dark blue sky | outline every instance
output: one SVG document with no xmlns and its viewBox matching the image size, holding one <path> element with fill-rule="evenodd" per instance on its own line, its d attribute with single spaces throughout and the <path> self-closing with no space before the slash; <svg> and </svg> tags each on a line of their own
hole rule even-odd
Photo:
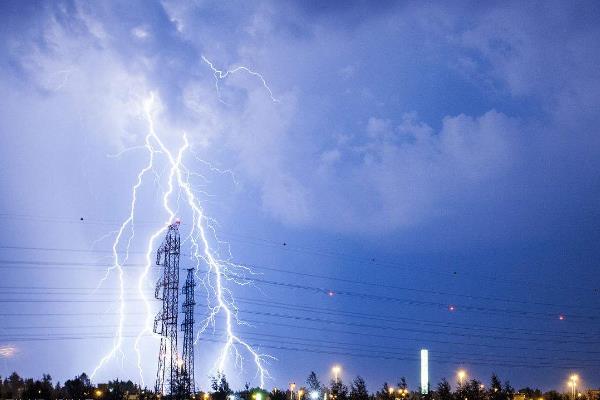
<svg viewBox="0 0 600 400">
<path fill-rule="evenodd" d="M 4 223 L 0 243 L 0 376 L 16 370 L 30 377 L 49 372 L 59 381 L 93 369 L 110 348 L 118 320 L 117 277 L 114 273 L 94 292 L 107 267 L 116 230 L 129 213 L 131 189 L 149 156 L 142 146 L 149 129 L 142 104 L 154 92 L 157 133 L 175 153 L 185 132 L 192 145 L 184 160 L 206 216 L 215 219 L 218 236 L 230 244 L 232 261 L 256 267 L 256 287 L 229 287 L 239 300 L 240 317 L 253 325 L 236 328 L 245 339 L 278 359 L 270 361 L 268 387 L 303 382 L 311 369 L 328 381 L 332 364 L 341 364 L 345 381 L 362 374 L 372 391 L 405 375 L 412 389 L 419 386 L 418 350 L 429 348 L 432 384 L 464 367 L 470 376 L 487 382 L 493 371 L 519 388 L 527 385 L 564 390 L 569 373 L 578 372 L 585 387 L 600 386 L 600 347 L 599 196 L 600 12 L 595 2 L 464 2 L 448 3 L 390 2 L 233 2 L 18 2 L 4 2 L 0 9 L 0 87 L 3 93 L 0 111 L 0 219 Z M 126 307 L 123 353 L 105 363 L 93 380 L 99 382 L 116 377 L 139 380 L 133 343 L 144 322 L 144 307 L 136 291 L 148 239 L 167 217 L 161 203 L 168 175 L 163 152 L 139 191 L 131 256 L 125 265 Z M 197 344 L 196 375 L 201 390 L 205 388 L 224 335 L 218 319 L 215 330 Z M 242 370 L 229 360 L 226 371 L 235 386 L 259 382 L 246 353 Z M 141 348 L 145 379 L 150 386 L 155 372 L 157 340 L 144 337 Z M 266 79 L 241 70 L 217 81 L 203 55 L 222 71 L 245 65 Z M 182 232 L 189 233 L 191 214 L 181 203 Z M 158 271 L 153 269 L 143 287 L 151 298 Z M 206 313 L 199 300 L 198 320 Z"/>
</svg>

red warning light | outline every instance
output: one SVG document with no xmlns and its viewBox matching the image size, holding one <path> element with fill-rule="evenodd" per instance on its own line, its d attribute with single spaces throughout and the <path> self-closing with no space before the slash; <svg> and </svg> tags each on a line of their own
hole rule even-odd
<svg viewBox="0 0 600 400">
<path fill-rule="evenodd" d="M 561 314 L 560 316 L 559 314 L 559 320 L 561 321 L 565 320 L 565 316 Z"/>
</svg>

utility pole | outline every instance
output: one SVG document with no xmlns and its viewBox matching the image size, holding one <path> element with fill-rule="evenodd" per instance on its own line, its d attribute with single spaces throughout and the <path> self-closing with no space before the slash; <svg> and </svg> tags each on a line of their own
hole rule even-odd
<svg viewBox="0 0 600 400">
<path fill-rule="evenodd" d="M 155 317 L 153 331 L 161 337 L 155 390 L 157 394 L 176 394 L 179 383 L 179 359 L 177 341 L 178 322 L 179 268 L 180 249 L 179 220 L 169 226 L 164 240 L 157 251 L 156 264 L 163 267 L 163 273 L 156 286 L 155 293 L 155 298 L 162 301 L 162 308 Z M 165 374 L 168 378 L 166 393 L 165 391 Z"/>
<path fill-rule="evenodd" d="M 184 315 L 184 320 L 181 325 L 181 329 L 184 333 L 183 346 L 183 362 L 180 374 L 182 389 L 185 396 L 188 397 L 195 393 L 194 374 L 194 334 L 193 330 L 194 324 L 194 310 L 195 302 L 194 293 L 196 284 L 194 278 L 194 267 L 187 269 L 187 276 L 185 284 L 182 289 L 182 293 L 185 297 L 182 307 Z"/>
</svg>

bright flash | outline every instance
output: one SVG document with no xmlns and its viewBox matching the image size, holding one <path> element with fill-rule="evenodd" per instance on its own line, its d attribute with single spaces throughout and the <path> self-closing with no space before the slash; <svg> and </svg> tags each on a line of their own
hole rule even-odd
<svg viewBox="0 0 600 400">
<path fill-rule="evenodd" d="M 0 345 L 0 358 L 9 358 L 13 357 L 16 353 L 17 352 L 17 348 L 13 346 L 9 345 Z"/>
<path fill-rule="evenodd" d="M 181 207 L 187 207 L 191 213 L 191 230 L 186 238 L 191 248 L 191 258 L 195 261 L 196 274 L 199 274 L 201 265 L 205 265 L 208 270 L 201 280 L 207 292 L 208 316 L 201 324 L 196 341 L 207 328 L 215 326 L 218 315 L 223 316 L 226 335 L 224 344 L 215 363 L 216 372 L 224 372 L 227 360 L 232 356 L 237 366 L 241 366 L 246 352 L 252 360 L 257 371 L 261 389 L 265 384 L 265 380 L 269 375 L 264 363 L 271 356 L 261 353 L 241 338 L 235 331 L 235 326 L 243 323 L 238 317 L 238 310 L 229 284 L 248 285 L 253 283 L 246 277 L 253 274 L 249 268 L 231 263 L 229 254 L 224 258 L 220 257 L 219 252 L 211 247 L 211 242 L 222 244 L 217 238 L 211 219 L 205 215 L 202 205 L 189 180 L 192 173 L 184 164 L 183 158 L 190 145 L 187 136 L 183 134 L 182 139 L 183 143 L 175 153 L 165 143 L 156 130 L 154 116 L 157 110 L 157 97 L 153 92 L 143 105 L 144 113 L 148 128 L 144 147 L 148 155 L 148 162 L 138 173 L 136 182 L 131 191 L 131 199 L 128 218 L 122 223 L 113 243 L 113 266 L 107 270 L 103 282 L 112 270 L 117 270 L 119 279 L 119 321 L 112 348 L 100 361 L 92 373 L 92 379 L 104 364 L 118 353 L 122 354 L 123 334 L 123 327 L 125 319 L 124 282 L 123 264 L 128 260 L 130 245 L 135 234 L 134 226 L 139 190 L 148 174 L 160 175 L 160 171 L 155 164 L 159 157 L 167 163 L 166 189 L 162 194 L 162 204 L 166 217 L 163 225 L 159 225 L 149 239 L 146 249 L 145 267 L 138 279 L 138 293 L 143 301 L 146 315 L 144 328 L 137 336 L 134 346 L 142 386 L 145 386 L 140 347 L 140 342 L 144 336 L 153 334 L 153 309 L 145 291 L 148 285 L 148 277 L 153 263 L 156 240 L 165 233 L 166 227 L 174 221 L 179 222 L 176 216 Z M 124 256 L 120 255 L 117 249 L 123 242 L 126 246 Z"/>
</svg>

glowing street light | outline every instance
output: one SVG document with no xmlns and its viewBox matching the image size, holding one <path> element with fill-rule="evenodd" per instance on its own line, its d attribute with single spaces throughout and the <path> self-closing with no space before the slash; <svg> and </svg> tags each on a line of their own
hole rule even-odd
<svg viewBox="0 0 600 400">
<path fill-rule="evenodd" d="M 457 373 L 458 380 L 460 385 L 462 386 L 463 385 L 465 380 L 467 376 L 467 375 L 466 371 L 462 370 L 459 370 Z"/>
<path fill-rule="evenodd" d="M 577 390 L 576 392 L 577 385 L 578 379 L 579 381 L 579 376 L 576 374 L 574 374 L 570 376 L 569 381 L 569 386 L 571 387 L 572 391 L 573 400 L 576 400 Z"/>
<path fill-rule="evenodd" d="M 300 389 L 298 391 L 298 400 L 302 400 L 302 397 L 304 393 L 304 390 Z"/>
<path fill-rule="evenodd" d="M 394 387 L 389 387 L 389 394 L 392 395 L 393 395 L 394 391 Z"/>
<path fill-rule="evenodd" d="M 336 365 L 332 367 L 332 371 L 334 375 L 336 383 L 337 382 L 339 381 L 339 376 L 341 371 L 341 367 L 338 365 Z"/>
<path fill-rule="evenodd" d="M 296 386 L 296 384 L 292 382 L 292 383 L 289 384 L 290 390 L 290 399 L 293 400 L 294 398 L 294 393 Z"/>
<path fill-rule="evenodd" d="M 319 398 L 319 392 L 315 390 L 309 393 L 309 396 L 311 400 L 318 400 Z"/>
</svg>

